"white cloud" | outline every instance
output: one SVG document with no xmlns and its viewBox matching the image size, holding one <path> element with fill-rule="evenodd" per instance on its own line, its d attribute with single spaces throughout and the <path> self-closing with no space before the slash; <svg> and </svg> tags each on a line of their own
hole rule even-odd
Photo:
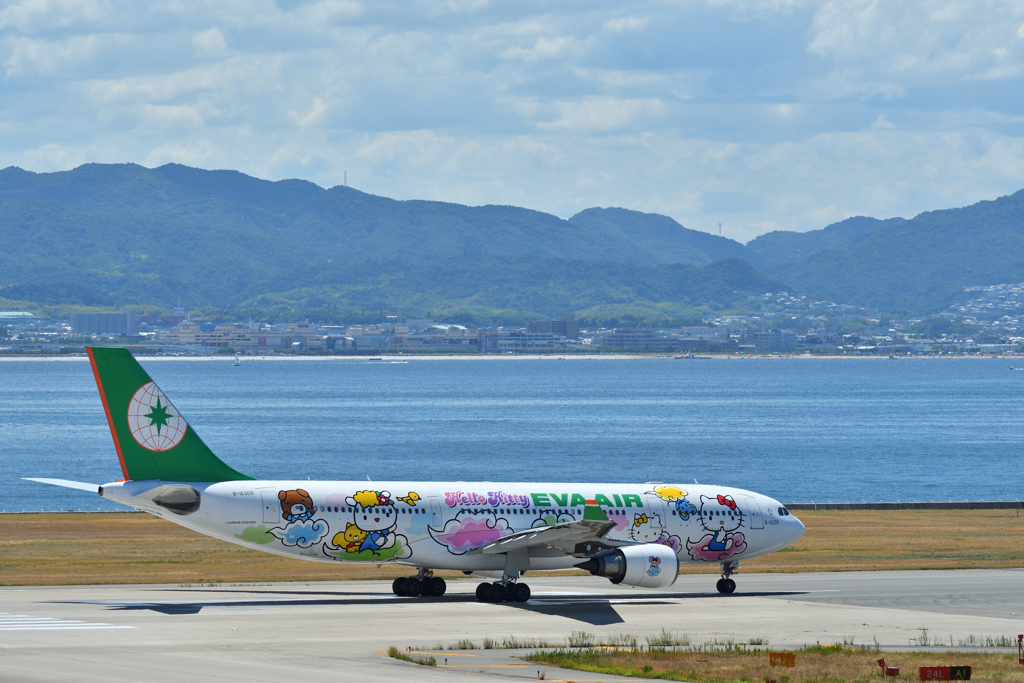
<svg viewBox="0 0 1024 683">
<path fill-rule="evenodd" d="M 514 60 L 521 60 L 525 62 L 536 62 L 540 60 L 556 58 L 573 45 L 573 39 L 567 35 L 554 38 L 538 37 L 532 47 L 510 47 L 503 50 L 499 53 L 503 59 Z"/>
<path fill-rule="evenodd" d="M 617 17 L 609 20 L 604 23 L 604 28 L 612 33 L 639 32 L 649 23 L 647 18 L 628 16 L 630 17 Z"/>
<path fill-rule="evenodd" d="M 315 97 L 312 102 L 308 110 L 304 113 L 295 112 L 293 111 L 289 112 L 290 117 L 300 126 L 306 127 L 322 123 L 324 121 L 327 111 L 327 107 L 320 97 Z"/>
<path fill-rule="evenodd" d="M 222 51 L 228 47 L 223 33 L 215 26 L 207 30 L 197 33 L 193 37 L 192 42 L 193 46 L 197 53 L 214 53 Z"/>
<path fill-rule="evenodd" d="M 891 77 L 907 79 L 968 78 L 984 72 L 1005 73 L 1008 78 L 1017 77 L 1013 65 L 1024 64 L 1024 47 L 1014 29 L 1024 15 L 1024 5 L 1014 0 L 995 0 L 983 4 L 953 0 L 910 0 L 906 2 L 883 2 L 879 0 L 829 0 L 817 12 L 812 24 L 813 37 L 808 46 L 808 52 L 830 60 L 838 66 L 859 68 L 868 73 L 886 74 Z"/>
<path fill-rule="evenodd" d="M 660 101 L 651 99 L 642 100 L 634 99 L 622 99 L 610 97 L 590 97 L 575 101 L 554 103 L 559 116 L 555 121 L 537 123 L 537 127 L 543 130 L 606 131 L 626 127 L 646 117 L 656 116 L 662 113 L 664 108 Z"/>
</svg>

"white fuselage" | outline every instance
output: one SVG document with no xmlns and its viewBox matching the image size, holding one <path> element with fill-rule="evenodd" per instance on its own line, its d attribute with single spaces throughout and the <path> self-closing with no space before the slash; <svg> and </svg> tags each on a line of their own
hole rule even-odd
<svg viewBox="0 0 1024 683">
<path fill-rule="evenodd" d="M 640 543 L 659 543 L 672 547 L 681 563 L 716 564 L 761 556 L 782 549 L 800 537 L 805 527 L 776 500 L 745 490 L 708 485 L 618 484 L 306 481 L 241 481 L 214 483 L 179 482 L 199 492 L 200 502 L 196 511 L 179 515 L 153 502 L 155 489 L 175 483 L 162 481 L 127 481 L 102 486 L 102 497 L 156 514 L 203 534 L 275 554 L 325 562 L 395 563 L 423 568 L 474 571 L 504 571 L 509 561 L 507 554 L 481 551 L 489 543 L 523 530 L 582 520 L 587 501 L 598 506 L 616 526 L 602 539 L 610 547 Z M 528 556 L 515 559 L 532 570 L 566 569 L 601 549 L 588 546 L 574 555 L 546 546 L 530 547 Z"/>
</svg>

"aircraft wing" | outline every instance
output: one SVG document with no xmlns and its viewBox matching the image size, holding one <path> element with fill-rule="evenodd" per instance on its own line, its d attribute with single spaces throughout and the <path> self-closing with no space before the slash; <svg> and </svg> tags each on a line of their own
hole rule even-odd
<svg viewBox="0 0 1024 683">
<path fill-rule="evenodd" d="M 525 550 L 538 546 L 547 546 L 577 557 L 588 557 L 622 544 L 611 545 L 602 540 L 615 526 L 615 522 L 611 521 L 594 501 L 587 501 L 583 520 L 556 524 L 533 528 L 511 534 L 481 547 L 477 552 L 488 554 L 508 553 Z"/>
</svg>

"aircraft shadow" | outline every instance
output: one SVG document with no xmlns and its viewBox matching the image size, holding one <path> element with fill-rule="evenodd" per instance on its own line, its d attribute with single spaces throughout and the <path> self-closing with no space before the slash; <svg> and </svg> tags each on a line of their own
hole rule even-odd
<svg viewBox="0 0 1024 683">
<path fill-rule="evenodd" d="M 266 590 L 261 591 L 231 591 L 238 594 L 305 596 L 316 595 L 321 597 L 306 599 L 289 597 L 256 599 L 219 599 L 184 601 L 122 601 L 82 600 L 52 601 L 59 604 L 86 604 L 101 605 L 117 611 L 149 610 L 167 615 L 195 615 L 205 608 L 227 609 L 343 606 L 413 603 L 428 606 L 477 602 L 473 594 L 457 594 L 434 598 L 405 598 L 382 593 L 324 592 L 312 593 L 308 591 Z M 716 593 L 651 593 L 641 597 L 600 594 L 536 596 L 527 603 L 502 603 L 493 607 L 522 610 L 570 619 L 595 626 L 625 623 L 614 607 L 618 605 L 640 605 L 671 604 L 675 601 L 699 598 L 731 599 L 742 597 L 781 597 L 807 594 L 807 591 L 761 591 L 723 595 Z M 188 592 L 195 593 L 197 589 L 188 589 Z"/>
</svg>

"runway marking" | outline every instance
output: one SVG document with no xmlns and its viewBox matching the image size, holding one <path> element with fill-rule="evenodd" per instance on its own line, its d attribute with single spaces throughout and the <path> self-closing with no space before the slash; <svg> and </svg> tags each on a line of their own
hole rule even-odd
<svg viewBox="0 0 1024 683">
<path fill-rule="evenodd" d="M 4 613 L 0 613 L 0 631 L 33 631 L 56 630 L 90 630 L 138 628 L 134 626 L 86 622 L 78 620 L 71 620 Z"/>
<path fill-rule="evenodd" d="M 0 650 L 49 659 L 82 663 L 100 666 L 107 666 L 149 671 L 158 671 L 164 673 L 184 673 L 196 677 L 202 676 L 210 678 L 249 681 L 257 683 L 275 683 L 274 681 L 211 673 L 199 671 L 186 671 L 142 666 L 106 661 L 98 661 L 48 654 L 17 648 L 0 645 Z"/>
</svg>

